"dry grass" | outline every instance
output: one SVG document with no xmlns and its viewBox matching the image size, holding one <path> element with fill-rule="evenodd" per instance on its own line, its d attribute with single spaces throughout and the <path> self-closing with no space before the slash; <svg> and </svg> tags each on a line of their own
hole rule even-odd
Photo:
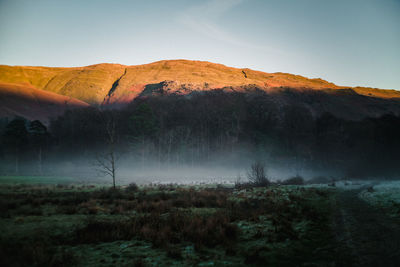
<svg viewBox="0 0 400 267">
<path fill-rule="evenodd" d="M 327 209 L 319 209 L 320 202 L 329 198 L 329 193 L 315 189 L 294 188 L 288 189 L 274 185 L 267 188 L 253 187 L 237 190 L 220 186 L 216 188 L 187 188 L 168 185 L 166 186 L 132 187 L 121 189 L 94 189 L 82 191 L 78 188 L 61 187 L 47 188 L 8 188 L 1 191 L 0 211 L 5 211 L 6 220 L 15 223 L 15 227 L 29 225 L 44 218 L 75 218 L 75 223 L 65 226 L 65 230 L 57 232 L 45 230 L 32 230 L 28 236 L 13 236 L 13 240 L 7 239 L 0 240 L 1 253 L 11 256 L 2 260 L 3 266 L 50 266 L 57 264 L 74 265 L 73 261 L 79 261 L 74 255 L 68 256 L 70 252 L 59 250 L 65 248 L 99 247 L 108 244 L 115 244 L 120 251 L 120 244 L 133 244 L 129 242 L 142 242 L 153 245 L 147 249 L 162 251 L 167 259 L 188 264 L 196 263 L 188 261 L 186 247 L 191 246 L 194 254 L 204 257 L 212 251 L 223 257 L 239 259 L 244 264 L 259 264 L 268 262 L 271 255 L 268 251 L 276 245 L 301 243 L 307 231 L 314 231 L 327 226 Z M 307 227 L 300 231 L 295 225 L 302 222 L 308 222 Z M 136 257 L 131 262 L 145 264 Z"/>
<path fill-rule="evenodd" d="M 84 67 L 64 68 L 9 66 L 0 66 L 0 83 L 28 84 L 36 88 L 71 97 L 90 103 L 101 103 L 108 93 L 114 82 L 123 75 L 114 94 L 114 100 L 131 99 L 140 94 L 146 84 L 155 84 L 164 81 L 174 81 L 178 84 L 189 84 L 201 90 L 206 90 L 228 86 L 256 85 L 262 88 L 282 87 L 320 89 L 339 89 L 344 88 L 320 79 L 310 79 L 297 75 L 282 73 L 267 73 L 246 69 L 233 68 L 218 64 L 202 61 L 176 60 L 166 60 L 149 64 L 132 66 L 125 66 L 117 64 L 101 64 Z M 360 94 L 384 98 L 400 97 L 400 93 L 396 91 L 382 90 L 371 88 L 355 87 L 355 91 Z"/>
<path fill-rule="evenodd" d="M 228 215 L 220 213 L 210 216 L 195 216 L 178 212 L 172 212 L 161 216 L 156 212 L 141 216 L 136 216 L 128 220 L 113 221 L 101 220 L 90 220 L 84 228 L 78 229 L 72 242 L 76 244 L 90 244 L 102 242 L 110 242 L 118 240 L 129 240 L 135 238 L 140 238 L 150 241 L 157 247 L 166 247 L 170 244 L 178 244 L 187 241 L 193 242 L 198 249 L 204 246 L 211 247 L 218 245 L 226 245 L 231 243 L 237 238 L 239 231 L 236 225 L 230 223 L 230 219 Z"/>
</svg>

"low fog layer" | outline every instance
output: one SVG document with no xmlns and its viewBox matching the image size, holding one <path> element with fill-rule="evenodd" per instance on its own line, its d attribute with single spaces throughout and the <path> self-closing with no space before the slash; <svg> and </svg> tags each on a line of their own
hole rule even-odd
<svg viewBox="0 0 400 267">
<path fill-rule="evenodd" d="M 76 177 L 84 181 L 110 181 L 111 176 L 115 176 L 117 184 L 131 183 L 174 182 L 186 183 L 197 182 L 233 182 L 240 178 L 246 180 L 246 172 L 255 161 L 264 164 L 269 180 L 281 180 L 296 176 L 311 179 L 319 176 L 339 178 L 398 178 L 400 154 L 400 117 L 392 114 L 353 120 L 337 117 L 327 112 L 317 115 L 301 104 L 281 106 L 271 100 L 269 95 L 261 92 L 241 93 L 209 92 L 190 96 L 173 95 L 156 97 L 138 98 L 125 108 L 119 109 L 84 108 L 69 111 L 45 125 L 39 121 L 31 121 L 21 118 L 0 120 L 1 143 L 0 156 L 0 174 L 5 175 L 44 175 Z"/>
</svg>

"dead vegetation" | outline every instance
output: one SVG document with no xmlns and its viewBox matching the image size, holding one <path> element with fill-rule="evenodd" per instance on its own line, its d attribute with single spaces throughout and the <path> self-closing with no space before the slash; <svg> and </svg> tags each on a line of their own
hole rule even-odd
<svg viewBox="0 0 400 267">
<path fill-rule="evenodd" d="M 306 237 L 317 231 L 328 231 L 328 214 L 327 205 L 330 194 L 317 189 L 293 188 L 280 187 L 269 183 L 269 187 L 250 187 L 237 189 L 220 186 L 214 187 L 181 187 L 170 185 L 139 187 L 133 184 L 123 188 L 72 188 L 63 186 L 51 188 L 1 188 L 0 207 L 2 214 L 2 223 L 6 225 L 8 221 L 23 225 L 42 221 L 43 226 L 48 219 L 62 217 L 65 222 L 76 220 L 65 226 L 63 231 L 51 231 L 31 232 L 32 236 L 29 240 L 15 232 L 11 242 L 4 233 L 1 240 L 1 253 L 15 255 L 1 260 L 8 266 L 12 263 L 16 266 L 37 266 L 54 264 L 67 257 L 64 263 L 68 266 L 80 261 L 74 249 L 84 246 L 97 246 L 101 244 L 113 244 L 117 242 L 134 242 L 139 239 L 152 245 L 150 250 L 160 250 L 167 259 L 186 264 L 195 264 L 205 259 L 216 257 L 213 261 L 226 260 L 242 264 L 259 264 L 267 262 L 269 257 L 279 262 L 284 260 L 283 253 L 300 253 L 290 247 L 294 245 L 303 244 Z M 311 253 L 312 242 L 301 249 Z M 18 247 L 22 247 L 26 250 L 20 260 Z M 140 262 L 146 265 L 146 261 L 135 257 L 132 262 Z M 188 246 L 194 248 L 189 257 L 186 251 Z M 122 260 L 124 258 L 119 256 L 112 261 Z M 221 250 L 224 257 L 218 257 Z M 53 227 L 51 222 L 46 227 Z M 320 235 L 325 238 L 325 233 Z"/>
</svg>

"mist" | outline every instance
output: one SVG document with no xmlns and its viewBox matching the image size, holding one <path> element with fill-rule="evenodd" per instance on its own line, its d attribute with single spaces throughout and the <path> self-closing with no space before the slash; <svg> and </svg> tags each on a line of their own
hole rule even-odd
<svg viewBox="0 0 400 267">
<path fill-rule="evenodd" d="M 1 120 L 0 172 L 4 175 L 46 175 L 78 177 L 82 180 L 106 182 L 108 175 L 104 175 L 104 167 L 99 169 L 99 157 L 107 162 L 112 155 L 117 184 L 140 183 L 232 183 L 240 177 L 245 180 L 247 171 L 253 162 L 261 162 L 265 167 L 270 180 L 275 181 L 300 176 L 307 180 L 322 177 L 340 179 L 378 179 L 395 178 L 400 170 L 397 163 L 400 158 L 400 117 L 392 114 L 386 114 L 379 117 L 366 117 L 357 120 L 344 118 L 325 112 L 313 113 L 302 104 L 279 107 L 271 101 L 271 96 L 261 92 L 239 93 L 230 93 L 219 91 L 187 96 L 169 95 L 165 96 L 138 98 L 128 105 L 117 107 L 92 107 L 70 110 L 46 124 L 21 118 Z"/>
</svg>

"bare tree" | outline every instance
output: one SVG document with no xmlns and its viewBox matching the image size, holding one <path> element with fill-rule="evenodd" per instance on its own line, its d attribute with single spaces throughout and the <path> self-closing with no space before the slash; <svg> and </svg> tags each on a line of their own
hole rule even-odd
<svg viewBox="0 0 400 267">
<path fill-rule="evenodd" d="M 97 155 L 96 159 L 96 163 L 97 169 L 99 172 L 105 176 L 109 176 L 112 178 L 113 182 L 113 187 L 115 190 L 116 186 L 116 166 L 115 161 L 116 163 L 116 158 L 114 152 L 109 151 L 109 152 L 99 155 Z"/>
<path fill-rule="evenodd" d="M 247 175 L 247 177 L 250 183 L 257 186 L 266 186 L 270 185 L 270 182 L 266 174 L 265 165 L 260 162 L 256 162 L 252 164 L 250 170 L 248 170 Z"/>
<path fill-rule="evenodd" d="M 116 126 L 115 119 L 112 113 L 108 114 L 105 114 L 100 111 L 100 116 L 104 122 L 106 134 L 105 134 L 107 146 L 107 151 L 102 154 L 98 154 L 96 158 L 96 166 L 98 171 L 105 176 L 111 177 L 113 182 L 113 188 L 116 189 L 116 170 L 117 168 L 116 163 L 117 159 L 115 145 L 116 147 L 116 141 L 117 137 L 116 132 Z"/>
<path fill-rule="evenodd" d="M 29 132 L 31 140 L 32 146 L 37 150 L 38 156 L 38 171 L 41 176 L 43 173 L 42 169 L 43 163 L 42 155 L 43 153 L 43 149 L 47 144 L 49 136 L 46 126 L 42 124 L 39 120 L 35 120 L 35 121 L 30 122 L 29 128 Z"/>
<path fill-rule="evenodd" d="M 26 124 L 26 120 L 22 118 L 17 118 L 8 123 L 8 124 L 5 130 L 4 137 L 5 140 L 7 145 L 8 146 L 15 151 L 15 173 L 19 174 L 19 160 L 21 152 L 23 152 L 25 148 L 26 149 L 28 142 L 28 133 L 25 124 Z"/>
</svg>

